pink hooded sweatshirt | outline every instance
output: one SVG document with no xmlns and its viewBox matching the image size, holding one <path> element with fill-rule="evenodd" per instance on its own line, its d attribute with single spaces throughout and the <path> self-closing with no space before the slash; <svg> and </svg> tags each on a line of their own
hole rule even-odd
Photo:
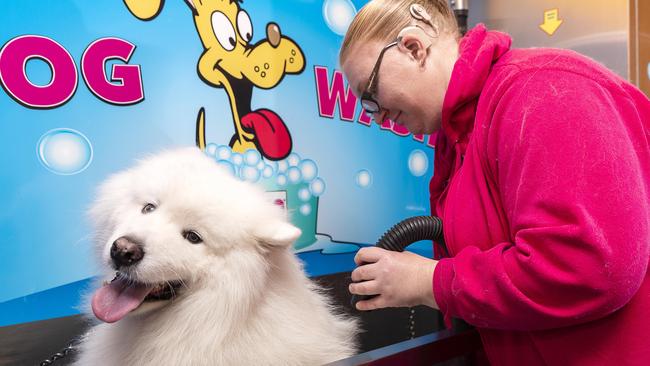
<svg viewBox="0 0 650 366">
<path fill-rule="evenodd" d="M 650 101 L 639 90 L 598 63 L 572 51 L 553 49 L 510 49 L 511 40 L 506 34 L 488 31 L 480 24 L 463 38 L 443 105 L 442 127 L 437 138 L 434 175 L 430 184 L 432 214 L 442 218 L 450 257 L 440 260 L 433 277 L 434 296 L 447 322 L 454 316 L 478 327 L 488 359 L 494 365 L 650 365 L 650 283 L 647 272 L 650 246 Z"/>
</svg>

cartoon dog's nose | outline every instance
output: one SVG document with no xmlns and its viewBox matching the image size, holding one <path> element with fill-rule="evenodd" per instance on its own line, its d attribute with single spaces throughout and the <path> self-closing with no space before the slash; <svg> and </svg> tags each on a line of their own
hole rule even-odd
<svg viewBox="0 0 650 366">
<path fill-rule="evenodd" d="M 111 258 L 114 264 L 118 268 L 134 264 L 140 261 L 145 256 L 141 244 L 128 237 L 121 237 L 114 241 L 111 248 L 110 253 Z"/>
<path fill-rule="evenodd" d="M 267 24 L 266 32 L 267 34 L 267 38 L 272 47 L 276 48 L 279 44 L 281 39 L 281 32 L 279 26 L 275 23 L 272 22 Z"/>
</svg>

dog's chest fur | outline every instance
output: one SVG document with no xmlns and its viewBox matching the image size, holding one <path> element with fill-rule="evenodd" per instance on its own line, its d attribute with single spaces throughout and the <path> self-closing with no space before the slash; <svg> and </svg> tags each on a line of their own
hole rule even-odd
<svg viewBox="0 0 650 366">
<path fill-rule="evenodd" d="M 281 271 L 277 271 L 265 282 L 262 296 L 251 302 L 245 298 L 248 294 L 223 290 L 206 289 L 186 294 L 165 307 L 140 316 L 131 316 L 113 324 L 100 324 L 92 329 L 83 345 L 78 365 L 116 366 L 169 365 L 317 365 L 348 357 L 354 353 L 355 321 L 333 314 L 326 300 L 304 276 L 293 256 L 282 256 Z"/>
</svg>

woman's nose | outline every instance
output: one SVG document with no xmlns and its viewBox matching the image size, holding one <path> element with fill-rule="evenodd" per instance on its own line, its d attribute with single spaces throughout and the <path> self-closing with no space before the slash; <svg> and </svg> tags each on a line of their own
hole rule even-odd
<svg viewBox="0 0 650 366">
<path fill-rule="evenodd" d="M 373 118 L 376 123 L 380 125 L 382 125 L 384 120 L 387 113 L 387 111 L 382 109 L 382 110 L 379 111 L 375 113 L 373 113 Z"/>
</svg>

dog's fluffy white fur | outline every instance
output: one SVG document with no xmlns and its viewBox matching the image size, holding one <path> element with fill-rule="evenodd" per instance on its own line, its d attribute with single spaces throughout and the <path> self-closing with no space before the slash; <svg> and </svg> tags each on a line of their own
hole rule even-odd
<svg viewBox="0 0 650 366">
<path fill-rule="evenodd" d="M 96 246 L 106 273 L 105 281 L 113 278 L 116 271 L 111 261 L 110 248 L 115 240 L 126 235 L 139 238 L 145 255 L 140 262 L 120 271 L 132 281 L 149 284 L 183 281 L 174 299 L 145 302 L 122 319 L 110 324 L 100 323 L 91 329 L 80 344 L 77 365 L 318 365 L 347 357 L 355 353 L 356 321 L 336 312 L 325 295 L 305 276 L 301 264 L 291 251 L 291 245 L 301 232 L 288 222 L 283 211 L 257 186 L 237 180 L 197 148 L 182 148 L 164 152 L 141 161 L 134 167 L 113 176 L 100 187 L 98 198 L 90 212 L 96 227 Z M 193 245 L 182 235 L 189 230 L 196 231 L 204 241 Z M 155 210 L 143 213 L 143 206 L 153 203 Z"/>
</svg>

